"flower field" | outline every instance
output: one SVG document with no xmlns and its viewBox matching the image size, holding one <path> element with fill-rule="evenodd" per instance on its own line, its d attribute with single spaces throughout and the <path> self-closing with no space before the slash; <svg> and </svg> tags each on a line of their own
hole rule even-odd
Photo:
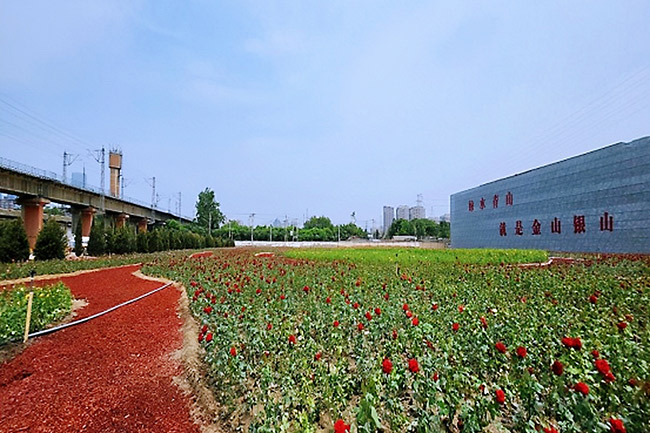
<svg viewBox="0 0 650 433">
<path fill-rule="evenodd" d="M 42 329 L 50 323 L 63 318 L 70 312 L 72 305 L 72 296 L 69 289 L 61 282 L 43 287 L 34 287 L 30 333 Z M 7 289 L 0 287 L 0 345 L 13 341 L 22 341 L 24 333 L 29 289 L 25 285 Z"/>
<path fill-rule="evenodd" d="M 225 424 L 251 432 L 372 431 L 555 432 L 648 432 L 650 423 L 650 333 L 648 329 L 650 298 L 650 263 L 647 258 L 626 261 L 615 257 L 576 264 L 524 270 L 515 263 L 530 261 L 530 253 L 430 251 L 306 250 L 256 256 L 251 250 L 220 251 L 211 257 L 160 259 L 144 268 L 145 272 L 180 281 L 187 287 L 192 311 L 201 325 L 199 340 L 204 349 L 208 380 L 225 412 Z"/>
</svg>

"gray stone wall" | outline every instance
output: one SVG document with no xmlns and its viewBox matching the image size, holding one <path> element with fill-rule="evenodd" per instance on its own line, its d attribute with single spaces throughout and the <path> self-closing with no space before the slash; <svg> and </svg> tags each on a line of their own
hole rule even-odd
<svg viewBox="0 0 650 433">
<path fill-rule="evenodd" d="M 650 136 L 627 143 L 618 143 L 581 155 L 482 185 L 451 195 L 451 242 L 453 248 L 514 248 L 582 252 L 650 253 Z M 480 206 L 483 198 L 485 207 Z"/>
</svg>

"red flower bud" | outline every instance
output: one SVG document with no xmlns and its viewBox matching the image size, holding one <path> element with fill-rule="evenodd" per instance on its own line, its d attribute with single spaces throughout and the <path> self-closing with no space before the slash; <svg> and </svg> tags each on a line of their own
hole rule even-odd
<svg viewBox="0 0 650 433">
<path fill-rule="evenodd" d="M 610 423 L 610 429 L 612 433 L 626 433 L 626 429 L 624 425 L 622 420 L 611 417 L 609 421 Z"/>
<path fill-rule="evenodd" d="M 579 392 L 586 396 L 589 392 L 589 386 L 582 382 L 579 382 L 574 385 L 574 389 L 578 392 Z"/>
<path fill-rule="evenodd" d="M 559 361 L 557 360 L 555 360 L 552 365 L 552 370 L 555 375 L 560 376 L 563 374 L 564 365 Z"/>
<path fill-rule="evenodd" d="M 495 344 L 496 351 L 497 350 L 501 353 L 505 354 L 507 350 L 505 344 L 502 342 L 500 341 Z"/>
<path fill-rule="evenodd" d="M 409 359 L 408 363 L 408 367 L 411 372 L 414 373 L 418 373 L 419 371 L 419 365 L 416 359 Z"/>
<path fill-rule="evenodd" d="M 505 401 L 505 394 L 503 390 L 501 389 L 497 389 L 495 392 L 495 399 L 498 404 L 503 405 Z"/>
<path fill-rule="evenodd" d="M 459 330 L 459 325 L 460 327 L 459 323 L 453 323 L 452 328 L 453 331 L 456 332 Z"/>
<path fill-rule="evenodd" d="M 387 358 L 385 358 L 382 363 L 382 369 L 385 374 L 390 374 L 392 370 L 393 366 L 392 362 Z"/>
<path fill-rule="evenodd" d="M 527 351 L 525 347 L 521 346 L 518 346 L 516 350 L 516 354 L 521 358 L 525 358 L 527 355 Z"/>
</svg>

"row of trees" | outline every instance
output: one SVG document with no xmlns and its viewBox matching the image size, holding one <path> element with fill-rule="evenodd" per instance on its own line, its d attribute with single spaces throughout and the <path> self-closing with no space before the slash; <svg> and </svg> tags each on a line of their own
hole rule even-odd
<svg viewBox="0 0 650 433">
<path fill-rule="evenodd" d="M 151 231 L 137 233 L 135 227 L 128 225 L 118 228 L 107 226 L 101 218 L 97 218 L 92 228 L 87 248 L 88 254 L 95 256 L 106 254 L 123 254 L 135 252 L 143 253 L 183 249 L 192 249 L 234 246 L 234 242 L 230 240 L 205 234 L 197 227 L 190 225 L 182 225 L 176 221 L 170 220 L 163 226 L 154 227 Z M 78 255 L 82 252 L 80 227 L 75 235 L 75 251 Z"/>
<path fill-rule="evenodd" d="M 326 217 L 313 217 L 304 224 L 303 228 L 299 228 L 295 226 L 282 227 L 264 226 L 257 226 L 253 228 L 251 233 L 251 227 L 243 225 L 235 221 L 232 221 L 213 231 L 214 235 L 224 238 L 236 240 L 251 240 L 251 234 L 253 240 L 266 241 L 329 241 L 346 240 L 355 237 L 365 238 L 368 234 L 361 228 L 352 223 L 337 226 L 333 225 L 330 219 Z"/>
<path fill-rule="evenodd" d="M 417 219 L 409 221 L 404 219 L 398 219 L 393 221 L 393 222 L 387 233 L 387 237 L 391 238 L 394 236 L 406 235 L 407 236 L 415 236 L 419 239 L 426 238 L 432 238 L 436 239 L 440 238 L 449 239 L 450 235 L 450 225 L 448 222 L 442 221 L 438 223 L 428 219 Z"/>
</svg>

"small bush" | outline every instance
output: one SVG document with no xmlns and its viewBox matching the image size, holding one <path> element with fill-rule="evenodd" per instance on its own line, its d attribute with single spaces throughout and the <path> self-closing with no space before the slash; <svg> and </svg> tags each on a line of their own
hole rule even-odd
<svg viewBox="0 0 650 433">
<path fill-rule="evenodd" d="M 43 287 L 35 287 L 34 292 L 30 330 L 33 332 L 44 328 L 48 324 L 64 317 L 71 311 L 72 297 L 70 290 L 61 282 L 54 285 Z M 24 331 L 26 316 L 28 288 L 22 286 L 16 288 L 0 291 L 0 345 L 12 341 L 20 340 Z"/>
<path fill-rule="evenodd" d="M 44 225 L 39 234 L 34 251 L 34 255 L 37 260 L 61 259 L 65 258 L 65 251 L 67 240 L 65 233 L 61 226 L 53 219 L 49 219 Z"/>
<path fill-rule="evenodd" d="M 104 254 L 106 250 L 106 235 L 102 221 L 96 220 L 93 225 L 91 229 L 90 238 L 88 243 L 87 250 L 88 254 L 92 256 L 99 256 Z"/>
<path fill-rule="evenodd" d="M 84 250 L 82 239 L 82 226 L 81 221 L 78 221 L 77 224 L 74 235 L 74 240 L 75 244 L 74 251 L 77 256 L 81 256 L 83 254 Z"/>
<path fill-rule="evenodd" d="M 17 218 L 16 220 L 0 223 L 0 262 L 23 261 L 29 259 L 29 246 L 27 237 L 22 220 Z"/>
</svg>

